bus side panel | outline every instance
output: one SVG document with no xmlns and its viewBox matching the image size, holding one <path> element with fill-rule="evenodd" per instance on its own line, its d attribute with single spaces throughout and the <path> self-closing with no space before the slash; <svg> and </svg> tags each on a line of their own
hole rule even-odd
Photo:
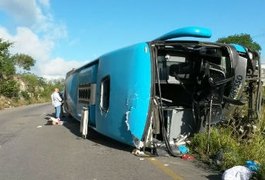
<svg viewBox="0 0 265 180">
<path fill-rule="evenodd" d="M 78 77 L 79 85 L 91 84 L 95 84 L 97 81 L 97 74 L 98 64 L 94 64 L 91 66 L 86 67 L 79 72 Z M 95 126 L 95 105 L 93 104 L 88 105 L 88 103 L 77 102 L 77 113 L 79 117 L 80 120 L 81 118 L 81 116 L 83 107 L 88 107 L 89 109 L 89 124 L 93 126 Z"/>
<path fill-rule="evenodd" d="M 65 102 L 64 107 L 65 105 L 65 110 L 70 114 L 76 119 L 80 120 L 77 113 L 77 106 L 78 97 L 77 99 L 78 93 L 77 95 L 78 87 L 78 73 L 76 72 L 74 72 L 67 77 L 65 81 Z"/>
<path fill-rule="evenodd" d="M 147 121 L 151 91 L 151 59 L 148 44 L 144 43 L 142 43 L 119 50 L 105 55 L 100 58 L 98 69 L 98 78 L 96 110 L 96 130 L 105 135 L 127 144 L 133 145 L 133 138 L 142 139 Z M 109 77 L 110 81 L 109 104 L 107 111 L 102 110 L 101 104 L 102 93 L 101 89 L 102 81 L 105 77 Z"/>
</svg>

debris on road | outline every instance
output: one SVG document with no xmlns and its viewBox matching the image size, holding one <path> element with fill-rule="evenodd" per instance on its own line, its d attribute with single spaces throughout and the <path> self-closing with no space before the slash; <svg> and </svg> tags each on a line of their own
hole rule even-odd
<svg viewBox="0 0 265 180">
<path fill-rule="evenodd" d="M 195 159 L 192 155 L 186 154 L 184 154 L 184 156 L 183 154 L 181 158 L 184 160 L 194 160 Z"/>
<path fill-rule="evenodd" d="M 61 121 L 53 117 L 50 117 L 50 118 L 45 125 L 63 125 L 64 123 L 64 121 Z"/>
<path fill-rule="evenodd" d="M 174 138 L 175 145 L 180 146 L 181 145 L 185 145 L 190 143 L 189 139 L 188 141 L 187 139 L 190 134 L 190 133 L 186 134 L 180 134 L 175 140 Z"/>
<path fill-rule="evenodd" d="M 149 157 L 154 155 L 148 154 L 145 152 L 138 149 L 134 149 L 132 152 L 133 155 L 140 157 Z"/>
<path fill-rule="evenodd" d="M 184 145 L 179 145 L 178 147 L 178 151 L 179 150 L 181 154 L 187 154 L 189 151 L 188 147 L 187 147 Z"/>
<path fill-rule="evenodd" d="M 225 180 L 231 180 L 229 179 L 238 180 L 249 180 L 252 176 L 253 174 L 259 170 L 260 166 L 258 162 L 250 160 L 248 160 L 247 162 L 246 160 L 245 166 L 235 166 L 231 168 L 226 170 L 223 174 L 222 179 Z"/>
<path fill-rule="evenodd" d="M 246 160 L 245 166 L 252 171 L 257 172 L 260 168 L 260 163 L 259 163 L 256 161 L 248 160 L 247 162 Z"/>
<path fill-rule="evenodd" d="M 249 180 L 253 173 L 251 170 L 244 166 L 235 166 L 231 168 L 226 170 L 223 175 L 222 178 L 224 180 L 231 180 L 229 179 L 238 180 Z"/>
</svg>

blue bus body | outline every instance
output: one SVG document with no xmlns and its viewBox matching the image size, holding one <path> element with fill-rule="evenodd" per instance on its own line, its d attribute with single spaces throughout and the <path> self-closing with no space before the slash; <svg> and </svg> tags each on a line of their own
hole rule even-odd
<svg viewBox="0 0 265 180">
<path fill-rule="evenodd" d="M 112 138 L 127 144 L 133 145 L 133 141 L 132 138 L 142 139 L 148 114 L 151 94 L 151 63 L 150 50 L 147 43 L 141 43 L 104 55 L 95 61 L 73 71 L 66 79 L 66 108 L 75 119 L 81 120 L 82 108 L 84 106 L 89 106 L 89 125 L 99 132 Z M 78 86 L 87 84 L 96 84 L 97 93 L 96 94 L 95 104 L 91 105 L 87 102 L 78 102 Z M 107 109 L 103 108 L 100 102 L 100 91 L 103 78 L 109 78 L 110 83 L 109 92 L 109 103 Z"/>
<path fill-rule="evenodd" d="M 209 29 L 196 27 L 190 27 L 175 30 L 152 41 L 137 44 L 108 53 L 81 67 L 68 72 L 65 81 L 65 110 L 77 120 L 81 121 L 83 106 L 89 109 L 88 125 L 92 128 L 104 135 L 126 144 L 141 148 L 147 147 L 154 148 L 162 144 L 169 148 L 180 135 L 194 133 L 209 124 L 220 122 L 226 115 L 231 114 L 230 108 L 239 102 L 246 79 L 247 58 L 243 59 L 245 65 L 238 63 L 240 57 L 239 53 L 234 45 L 230 45 L 206 42 L 192 41 L 177 41 L 168 39 L 183 37 L 191 37 L 208 38 L 212 35 Z M 244 76 L 239 83 L 235 79 L 235 74 Z"/>
</svg>

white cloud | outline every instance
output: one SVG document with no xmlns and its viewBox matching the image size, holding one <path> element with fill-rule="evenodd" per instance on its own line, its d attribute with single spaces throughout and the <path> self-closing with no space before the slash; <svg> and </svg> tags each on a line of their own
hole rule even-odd
<svg viewBox="0 0 265 180">
<path fill-rule="evenodd" d="M 12 37 L 9 33 L 6 28 L 0 26 L 0 38 L 6 41 L 6 40 L 10 40 Z"/>
<path fill-rule="evenodd" d="M 55 40 L 67 37 L 67 31 L 65 25 L 61 23 L 55 22 L 54 18 L 53 17 L 50 13 L 49 8 L 48 9 L 50 2 L 49 0 L 0 0 L 0 10 L 7 13 L 8 15 L 16 20 L 18 26 L 20 26 L 27 27 L 40 34 L 41 34 L 47 38 L 53 39 Z"/>
<path fill-rule="evenodd" d="M 51 6 L 50 5 L 50 1 L 48 0 L 38 0 L 39 3 L 47 7 Z"/>
<path fill-rule="evenodd" d="M 65 61 L 64 59 L 60 58 L 56 58 L 46 62 L 44 63 L 46 64 L 41 64 L 40 67 L 41 67 L 40 70 L 43 75 L 44 73 L 44 77 L 50 79 L 54 78 L 65 77 L 66 73 L 74 68 L 80 67 L 81 65 L 81 64 L 83 65 L 84 63 L 81 63 L 77 61 Z"/>
<path fill-rule="evenodd" d="M 43 62 L 49 59 L 50 54 L 54 45 L 54 42 L 50 40 L 45 39 L 41 39 L 33 32 L 28 28 L 26 27 L 18 27 L 16 30 L 16 34 L 14 35 L 10 34 L 6 28 L 0 26 L 0 37 L 3 39 L 13 43 L 11 50 L 10 48 L 11 53 L 15 54 L 16 53 L 22 53 L 27 54 L 31 56 L 35 59 L 39 61 L 43 61 Z"/>
<path fill-rule="evenodd" d="M 65 77 L 66 72 L 81 65 L 81 63 L 73 60 L 71 61 L 64 60 L 63 58 L 57 57 L 58 58 L 51 57 L 52 51 L 53 51 L 58 40 L 62 39 L 67 37 L 67 29 L 65 25 L 61 23 L 56 22 L 53 17 L 50 13 L 50 0 L 0 0 L 0 10 L 6 13 L 11 17 L 16 20 L 16 26 L 15 33 L 10 33 L 11 31 L 0 25 L 0 38 L 7 40 L 13 43 L 12 48 L 10 48 L 11 53 L 22 53 L 27 54 L 33 57 L 36 61 L 36 63 L 32 70 L 36 75 L 48 78 L 59 78 Z"/>
<path fill-rule="evenodd" d="M 12 52 L 18 52 L 27 54 L 31 55 L 34 59 L 36 59 L 40 61 L 46 61 L 50 56 L 50 54 L 54 45 L 54 42 L 50 40 L 46 39 L 41 39 L 33 32 L 28 28 L 24 27 L 18 27 L 15 35 L 10 38 L 11 42 L 15 43 L 13 45 Z"/>
<path fill-rule="evenodd" d="M 43 14 L 40 7 L 37 4 L 35 0 L 1 0 L 0 3 L 0 9 L 4 11 L 15 19 L 16 21 L 22 25 L 25 25 L 30 26 L 37 23 L 44 22 L 46 18 Z"/>
<path fill-rule="evenodd" d="M 39 76 L 47 78 L 64 78 L 66 73 L 72 69 L 72 68 L 76 68 L 84 64 L 80 62 L 72 60 L 73 61 L 67 61 L 59 57 L 54 59 L 50 56 L 54 46 L 54 40 L 44 38 L 42 39 L 30 29 L 26 27 L 18 27 L 15 34 L 13 35 L 5 28 L 0 26 L 0 37 L 5 40 L 12 42 L 14 42 L 10 50 L 12 54 L 19 53 L 24 53 L 29 55 L 33 57 L 36 61 L 35 67 L 32 70 L 32 72 Z"/>
</svg>

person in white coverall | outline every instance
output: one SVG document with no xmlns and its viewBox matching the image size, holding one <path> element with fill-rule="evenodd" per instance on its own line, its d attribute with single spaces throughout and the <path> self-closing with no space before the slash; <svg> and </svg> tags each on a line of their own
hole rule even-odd
<svg viewBox="0 0 265 180">
<path fill-rule="evenodd" d="M 58 118 L 56 119 L 60 121 L 61 107 L 62 103 L 62 99 L 59 94 L 59 90 L 60 89 L 56 88 L 55 89 L 51 96 L 52 102 L 52 104 L 55 108 L 55 117 Z"/>
</svg>

